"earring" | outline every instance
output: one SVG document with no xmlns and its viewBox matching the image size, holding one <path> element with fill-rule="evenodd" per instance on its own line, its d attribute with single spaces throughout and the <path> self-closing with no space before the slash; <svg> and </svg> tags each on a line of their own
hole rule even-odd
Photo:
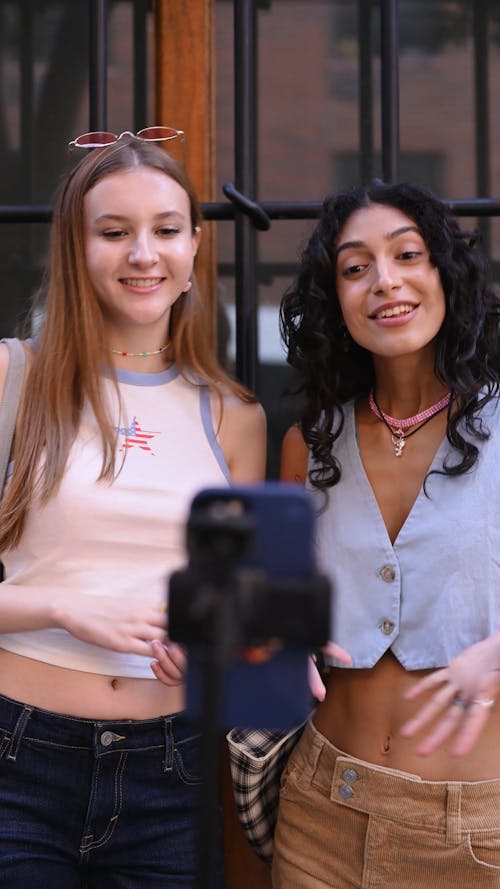
<svg viewBox="0 0 500 889">
<path fill-rule="evenodd" d="M 192 281 L 188 281 L 182 292 L 184 293 L 188 293 L 191 290 L 192 286 Z"/>
</svg>

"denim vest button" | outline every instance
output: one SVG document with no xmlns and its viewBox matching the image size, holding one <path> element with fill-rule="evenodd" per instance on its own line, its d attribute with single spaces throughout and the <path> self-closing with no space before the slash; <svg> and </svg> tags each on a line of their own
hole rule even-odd
<svg viewBox="0 0 500 889">
<path fill-rule="evenodd" d="M 351 787 L 347 784 L 342 784 L 339 788 L 339 794 L 342 799 L 346 800 L 352 797 L 353 793 L 353 791 Z"/>
<path fill-rule="evenodd" d="M 100 741 L 103 746 L 108 746 L 113 742 L 114 736 L 112 732 L 110 731 L 106 731 L 101 734 Z"/>
<path fill-rule="evenodd" d="M 391 635 L 394 629 L 394 622 L 388 619 L 384 619 L 381 624 L 380 627 L 382 631 L 385 635 Z"/>
<path fill-rule="evenodd" d="M 380 576 L 386 583 L 390 583 L 394 581 L 396 574 L 394 567 L 390 565 L 384 565 L 380 570 Z"/>
<path fill-rule="evenodd" d="M 353 769 L 345 769 L 342 774 L 343 780 L 348 783 L 352 783 L 356 781 L 358 776 L 357 777 L 357 772 Z"/>
</svg>

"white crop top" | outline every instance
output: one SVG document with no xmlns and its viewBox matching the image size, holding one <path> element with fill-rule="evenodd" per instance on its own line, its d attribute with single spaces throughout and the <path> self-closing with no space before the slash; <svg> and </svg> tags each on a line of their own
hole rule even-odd
<svg viewBox="0 0 500 889">
<path fill-rule="evenodd" d="M 2 554 L 7 582 L 47 590 L 47 595 L 59 588 L 91 595 L 107 594 L 120 598 L 132 596 L 160 602 L 165 599 L 169 574 L 185 563 L 184 527 L 193 495 L 202 488 L 230 484 L 229 470 L 213 429 L 208 386 L 189 384 L 174 367 L 157 374 L 117 371 L 123 408 L 117 423 L 119 430 L 117 464 L 118 474 L 113 483 L 96 482 L 101 466 L 101 445 L 92 411 L 85 410 L 79 434 L 73 446 L 60 490 L 43 508 L 31 508 L 20 546 Z M 78 640 L 61 628 L 0 635 L 0 647 L 24 656 L 59 666 L 99 674 L 153 679 L 150 657 L 116 652 Z M 116 404 L 113 384 L 107 378 L 103 382 L 112 404 Z"/>
</svg>

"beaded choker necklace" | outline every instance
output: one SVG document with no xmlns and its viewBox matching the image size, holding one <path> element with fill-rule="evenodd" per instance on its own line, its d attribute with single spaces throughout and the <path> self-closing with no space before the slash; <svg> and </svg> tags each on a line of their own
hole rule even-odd
<svg viewBox="0 0 500 889">
<path fill-rule="evenodd" d="M 170 343 L 168 343 L 156 350 L 150 351 L 134 352 L 130 352 L 112 349 L 111 350 L 112 354 L 119 355 L 123 357 L 129 357 L 133 358 L 138 357 L 149 357 L 163 353 L 168 347 Z"/>
<path fill-rule="evenodd" d="M 401 457 L 406 443 L 406 439 L 420 430 L 431 418 L 445 409 L 450 401 L 451 393 L 449 392 L 433 405 L 411 417 L 403 419 L 396 419 L 384 413 L 379 407 L 376 401 L 373 390 L 370 390 L 368 401 L 370 408 L 375 415 L 384 422 L 391 434 L 391 439 L 394 446 L 394 452 L 396 457 Z M 418 427 L 410 432 L 404 431 L 414 426 Z"/>
</svg>

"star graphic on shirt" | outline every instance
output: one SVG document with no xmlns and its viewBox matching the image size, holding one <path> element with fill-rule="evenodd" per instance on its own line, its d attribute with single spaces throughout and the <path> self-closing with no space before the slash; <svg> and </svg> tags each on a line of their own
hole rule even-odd
<svg viewBox="0 0 500 889">
<path fill-rule="evenodd" d="M 124 437 L 120 448 L 120 452 L 134 448 L 137 448 L 145 452 L 155 456 L 154 452 L 149 444 L 151 440 L 162 433 L 157 431 L 143 430 L 135 415 L 129 427 L 117 427 L 118 435 Z"/>
</svg>

